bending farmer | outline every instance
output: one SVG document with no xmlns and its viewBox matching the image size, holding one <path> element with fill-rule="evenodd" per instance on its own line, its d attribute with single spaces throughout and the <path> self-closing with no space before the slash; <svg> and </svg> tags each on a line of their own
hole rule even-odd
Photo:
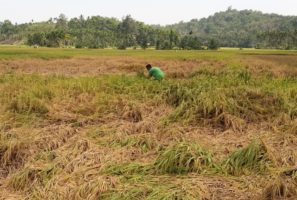
<svg viewBox="0 0 297 200">
<path fill-rule="evenodd" d="M 150 65 L 149 63 L 146 67 L 149 73 L 149 77 L 153 77 L 155 80 L 159 80 L 159 81 L 164 79 L 165 75 L 163 71 L 160 68 L 156 67 L 152 67 L 151 63 Z"/>
</svg>

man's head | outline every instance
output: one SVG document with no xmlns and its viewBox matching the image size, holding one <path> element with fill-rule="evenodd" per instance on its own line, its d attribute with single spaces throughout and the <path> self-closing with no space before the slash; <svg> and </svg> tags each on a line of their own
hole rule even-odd
<svg viewBox="0 0 297 200">
<path fill-rule="evenodd" d="M 146 69 L 149 71 L 152 67 L 151 63 L 150 65 L 149 63 L 147 66 L 146 64 Z"/>
</svg>

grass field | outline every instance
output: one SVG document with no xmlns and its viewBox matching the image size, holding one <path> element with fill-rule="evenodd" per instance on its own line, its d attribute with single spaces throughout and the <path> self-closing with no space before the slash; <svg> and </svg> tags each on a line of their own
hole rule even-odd
<svg viewBox="0 0 297 200">
<path fill-rule="evenodd" d="M 214 200 L 221 199 L 257 199 L 262 200 L 297 199 L 297 51 L 223 49 L 218 51 L 190 51 L 120 50 L 58 49 L 0 46 L 0 199 L 72 199 L 76 200 L 119 199 L 177 200 L 188 199 Z M 148 63 L 159 66 L 166 72 L 166 79 L 161 82 L 147 79 L 144 66 Z"/>
</svg>

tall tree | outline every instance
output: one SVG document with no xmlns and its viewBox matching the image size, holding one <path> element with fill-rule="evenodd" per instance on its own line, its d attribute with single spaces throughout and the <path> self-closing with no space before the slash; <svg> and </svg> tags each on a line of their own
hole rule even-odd
<svg viewBox="0 0 297 200">
<path fill-rule="evenodd" d="M 122 38 L 122 41 L 120 45 L 124 46 L 125 47 L 130 47 L 136 45 L 136 36 L 138 31 L 137 28 L 137 24 L 135 20 L 129 15 L 125 17 L 119 25 L 118 29 L 120 37 Z"/>
<path fill-rule="evenodd" d="M 68 28 L 68 22 L 67 18 L 64 14 L 60 14 L 58 18 L 56 18 L 56 27 L 59 31 L 60 30 L 66 31 Z"/>
</svg>

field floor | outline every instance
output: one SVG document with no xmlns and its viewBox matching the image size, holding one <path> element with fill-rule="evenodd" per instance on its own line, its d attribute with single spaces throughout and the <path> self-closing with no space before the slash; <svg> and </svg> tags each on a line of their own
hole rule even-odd
<svg viewBox="0 0 297 200">
<path fill-rule="evenodd" d="M 255 199 L 262 200 L 297 199 L 297 51 L 223 49 L 218 51 L 194 51 L 116 50 L 58 49 L 0 46 L 0 199 L 61 199 L 88 200 L 110 199 L 185 200 L 189 199 L 212 200 L 246 200 Z M 161 82 L 148 79 L 145 66 L 148 62 L 165 70 L 166 78 Z"/>
</svg>

